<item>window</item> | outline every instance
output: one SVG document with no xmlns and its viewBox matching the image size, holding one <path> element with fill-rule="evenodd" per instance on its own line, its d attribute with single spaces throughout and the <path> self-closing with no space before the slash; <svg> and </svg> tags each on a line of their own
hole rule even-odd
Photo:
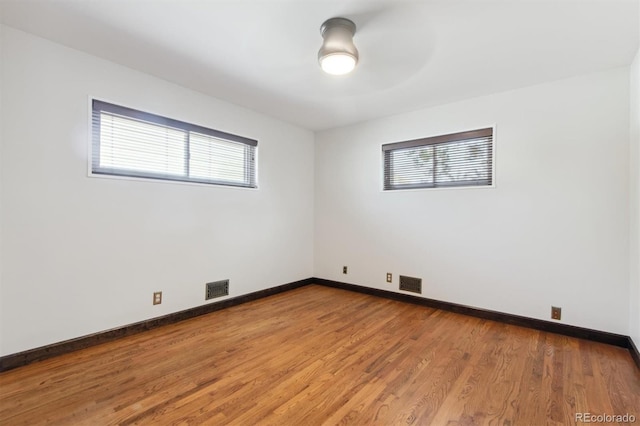
<svg viewBox="0 0 640 426">
<path fill-rule="evenodd" d="M 491 186 L 493 182 L 493 128 L 486 128 L 477 130 L 382 145 L 384 161 L 384 190 L 391 190 L 423 188 L 474 186 Z"/>
<path fill-rule="evenodd" d="M 256 188 L 256 157 L 257 141 L 211 129 L 99 101 L 93 99 L 92 128 L 93 133 L 92 174 L 98 174 L 122 176 Z"/>
</svg>

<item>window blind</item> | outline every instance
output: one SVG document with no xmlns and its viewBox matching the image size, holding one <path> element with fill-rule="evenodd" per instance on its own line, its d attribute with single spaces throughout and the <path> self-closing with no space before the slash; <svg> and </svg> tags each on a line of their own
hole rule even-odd
<svg viewBox="0 0 640 426">
<path fill-rule="evenodd" d="M 256 158 L 257 141 L 212 129 L 96 100 L 93 100 L 92 115 L 93 146 L 92 159 L 92 173 L 122 176 L 256 188 Z"/>
<path fill-rule="evenodd" d="M 493 182 L 493 128 L 486 128 L 477 130 L 394 143 L 383 145 L 384 190 L 465 186 L 491 186 Z"/>
</svg>

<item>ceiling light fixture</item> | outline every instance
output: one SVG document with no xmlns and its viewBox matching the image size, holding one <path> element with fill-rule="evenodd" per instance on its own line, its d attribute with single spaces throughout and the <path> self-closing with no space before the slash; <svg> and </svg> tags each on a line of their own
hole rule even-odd
<svg viewBox="0 0 640 426">
<path fill-rule="evenodd" d="M 324 41 L 318 53 L 318 60 L 323 71 L 329 74 L 336 75 L 342 75 L 347 74 L 354 69 L 358 61 L 359 55 L 358 51 L 353 42 L 353 37 L 356 30 L 356 25 L 351 20 L 339 17 L 335 17 L 327 20 L 321 25 L 320 32 Z"/>
</svg>

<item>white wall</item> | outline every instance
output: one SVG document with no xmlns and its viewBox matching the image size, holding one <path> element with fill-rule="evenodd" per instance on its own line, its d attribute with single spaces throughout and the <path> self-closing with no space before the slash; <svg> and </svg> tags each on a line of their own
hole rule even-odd
<svg viewBox="0 0 640 426">
<path fill-rule="evenodd" d="M 1 354 L 4 355 L 124 325 L 204 304 L 204 284 L 209 281 L 229 278 L 231 297 L 313 276 L 313 133 L 180 87 L 155 78 L 3 26 L 2 31 L 2 74 L 0 88 L 3 100 L 1 226 L 4 251 L 1 264 Z M 87 176 L 89 100 L 90 96 L 259 140 L 259 190 L 232 189 L 209 186 L 94 178 Z M 163 304 L 152 307 L 152 292 L 163 291 Z"/>
<path fill-rule="evenodd" d="M 4 353 L 3 335 L 2 331 L 3 327 L 2 302 L 3 287 L 2 280 L 3 275 L 2 270 L 3 266 L 2 245 L 3 238 L 2 231 L 2 199 L 3 173 L 2 163 L 3 135 L 2 111 L 3 111 L 2 105 L 3 101 L 2 92 L 2 83 L 1 85 L 3 69 L 2 65 L 3 59 L 2 51 L 3 49 L 3 33 L 0 28 L 0 354 Z"/>
<path fill-rule="evenodd" d="M 629 194 L 630 200 L 630 237 L 631 241 L 630 266 L 630 313 L 629 320 L 630 328 L 629 333 L 636 345 L 640 348 L 640 220 L 640 49 L 630 69 L 630 92 L 631 96 L 630 111 L 630 190 Z"/>
<path fill-rule="evenodd" d="M 629 68 L 621 68 L 399 115 L 317 134 L 315 154 L 316 169 L 315 276 L 398 292 L 397 274 L 423 277 L 423 297 L 549 320 L 551 305 L 563 307 L 563 323 L 624 334 L 628 334 L 629 302 L 629 173 Z M 496 124 L 496 188 L 381 192 L 381 144 L 483 127 Z M 385 272 L 394 273 L 394 284 L 385 283 Z M 349 265 L 349 275 L 342 275 L 342 265 Z"/>
</svg>

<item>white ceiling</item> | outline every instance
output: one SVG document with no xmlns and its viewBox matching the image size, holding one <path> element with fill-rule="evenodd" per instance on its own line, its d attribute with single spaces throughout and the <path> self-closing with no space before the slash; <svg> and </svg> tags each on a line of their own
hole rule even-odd
<svg viewBox="0 0 640 426">
<path fill-rule="evenodd" d="M 280 119 L 313 130 L 319 130 L 594 71 L 629 65 L 639 47 L 639 0 L 231 0 L 0 0 L 0 18 L 2 23 Z M 317 52 L 322 41 L 319 31 L 322 21 L 335 16 L 351 18 L 358 27 L 354 40 L 360 52 L 360 63 L 352 75 L 339 77 L 323 74 L 317 63 Z"/>
</svg>

